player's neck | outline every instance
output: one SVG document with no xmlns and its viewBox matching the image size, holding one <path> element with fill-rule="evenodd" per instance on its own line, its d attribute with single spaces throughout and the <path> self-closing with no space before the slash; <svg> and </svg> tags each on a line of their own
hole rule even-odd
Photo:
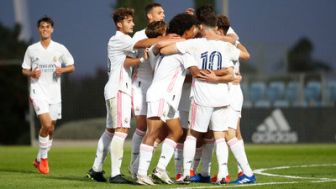
<svg viewBox="0 0 336 189">
<path fill-rule="evenodd" d="M 47 38 L 45 39 L 41 39 L 40 41 L 41 45 L 45 48 L 48 48 L 49 44 L 50 46 L 51 38 Z"/>
</svg>

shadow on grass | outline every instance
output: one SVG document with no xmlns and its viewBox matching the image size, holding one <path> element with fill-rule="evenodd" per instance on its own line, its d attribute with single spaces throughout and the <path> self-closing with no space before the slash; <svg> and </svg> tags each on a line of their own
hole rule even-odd
<svg viewBox="0 0 336 189">
<path fill-rule="evenodd" d="M 17 169 L 0 169 L 0 172 L 7 172 L 14 173 L 18 173 L 23 174 L 21 173 L 26 174 L 30 174 L 39 173 L 35 170 L 31 170 Z"/>
</svg>

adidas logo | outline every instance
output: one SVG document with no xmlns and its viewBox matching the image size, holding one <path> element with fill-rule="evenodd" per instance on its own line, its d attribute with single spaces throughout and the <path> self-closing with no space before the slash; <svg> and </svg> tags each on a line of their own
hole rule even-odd
<svg viewBox="0 0 336 189">
<path fill-rule="evenodd" d="M 292 131 L 290 131 L 290 127 L 285 117 L 280 109 L 275 109 L 264 121 L 264 122 L 257 127 L 257 131 L 252 134 L 252 142 L 255 143 L 296 143 L 298 140 L 297 133 Z"/>
</svg>

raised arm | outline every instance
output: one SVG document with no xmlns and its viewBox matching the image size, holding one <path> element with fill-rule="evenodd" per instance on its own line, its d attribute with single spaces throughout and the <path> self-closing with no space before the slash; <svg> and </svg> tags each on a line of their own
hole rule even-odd
<svg viewBox="0 0 336 189">
<path fill-rule="evenodd" d="M 247 49 L 243 44 L 239 43 L 237 45 L 238 50 L 239 48 L 240 50 L 240 54 L 239 59 L 242 61 L 248 61 L 250 59 L 250 55 Z"/>
</svg>

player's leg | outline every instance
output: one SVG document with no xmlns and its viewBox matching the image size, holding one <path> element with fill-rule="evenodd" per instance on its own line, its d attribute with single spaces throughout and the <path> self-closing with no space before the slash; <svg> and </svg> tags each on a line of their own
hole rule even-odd
<svg viewBox="0 0 336 189">
<path fill-rule="evenodd" d="M 146 93 L 149 86 L 149 85 L 144 82 L 138 81 L 137 80 L 133 82 L 132 87 L 132 109 L 135 116 L 136 128 L 134 133 L 133 133 L 131 145 L 131 152 L 130 171 L 133 177 L 134 177 L 137 171 L 138 165 L 138 157 L 139 153 L 140 145 L 145 134 L 147 129 L 147 124 L 146 120 L 147 118 L 146 113 L 147 115 L 147 110 Z"/>
<path fill-rule="evenodd" d="M 49 131 L 52 127 L 52 120 L 49 113 L 45 113 L 38 115 L 38 116 L 41 126 L 41 128 L 39 134 L 39 150 L 37 158 L 41 158 L 36 160 L 39 162 L 37 167 L 40 173 L 45 174 L 49 173 L 48 156 L 48 151 L 49 135 Z"/>
<path fill-rule="evenodd" d="M 110 183 L 129 184 L 131 182 L 124 178 L 120 172 L 120 168 L 122 163 L 124 148 L 124 143 L 128 133 L 130 127 L 131 111 L 131 97 L 128 95 L 119 91 L 118 91 L 117 95 L 114 99 L 113 97 L 111 107 L 113 117 L 112 118 L 112 124 L 115 131 L 110 145 L 111 161 L 111 177 L 109 180 Z"/>
<path fill-rule="evenodd" d="M 237 123 L 236 136 L 236 137 L 238 140 L 239 141 L 242 143 L 243 143 L 244 150 L 245 152 L 244 142 L 241 134 L 240 125 L 240 118 L 239 118 Z M 243 175 L 243 172 L 240 166 L 239 165 L 238 163 L 237 165 L 237 173 L 238 177 Z"/>
<path fill-rule="evenodd" d="M 103 167 L 103 165 L 109 151 L 109 149 L 114 133 L 114 129 L 112 123 L 113 122 L 112 117 L 113 119 L 112 109 L 113 99 L 109 99 L 105 101 L 107 114 L 106 115 L 106 128 L 105 130 L 100 137 L 98 141 L 96 153 L 94 161 L 92 168 L 88 171 L 87 176 L 89 178 L 98 182 L 105 182 L 107 181 L 103 174 L 104 174 Z"/>
<path fill-rule="evenodd" d="M 216 184 L 225 184 L 229 182 L 228 179 L 228 174 L 229 176 L 228 169 L 228 149 L 227 145 L 225 141 L 225 132 L 227 129 L 227 124 L 225 124 L 225 122 L 227 118 L 227 107 L 218 107 L 220 108 L 215 108 L 215 109 L 212 115 L 211 122 L 211 128 L 209 128 L 213 131 L 215 140 L 215 147 L 216 155 L 218 163 L 218 170 Z"/>
<path fill-rule="evenodd" d="M 183 154 L 183 175 L 179 180 L 178 178 L 177 183 L 185 184 L 190 183 L 190 171 L 194 157 L 196 152 L 196 148 L 197 138 L 203 133 L 207 132 L 210 119 L 212 110 L 212 108 L 197 105 L 193 100 L 192 100 L 190 108 L 189 119 L 190 129 L 189 127 L 188 133 L 186 139 L 184 143 Z"/>
<path fill-rule="evenodd" d="M 236 129 L 239 118 L 240 112 L 237 112 L 230 107 L 228 108 L 229 112 L 227 121 L 227 125 L 229 125 L 229 127 L 225 137 L 228 144 L 233 154 L 239 165 L 242 169 L 244 174 L 235 181 L 232 182 L 238 184 L 245 183 L 254 183 L 256 180 L 248 161 L 245 151 L 243 142 L 238 140 L 236 136 Z"/>
<path fill-rule="evenodd" d="M 163 142 L 162 147 L 160 158 L 158 162 L 157 166 L 153 173 L 153 177 L 158 179 L 167 184 L 172 184 L 173 182 L 168 175 L 166 171 L 166 168 L 171 159 L 174 154 L 174 153 L 177 143 L 181 137 L 183 133 L 183 131 L 181 125 L 179 117 L 178 119 L 178 114 L 176 111 L 176 117 L 175 115 L 173 119 L 168 119 L 166 123 L 166 124 L 168 128 L 168 135 Z"/>
<path fill-rule="evenodd" d="M 132 177 L 135 177 L 139 164 L 138 156 L 139 156 L 140 145 L 146 132 L 147 128 L 146 116 L 144 115 L 137 115 L 139 116 L 135 116 L 136 126 L 135 132 L 133 134 L 131 144 L 131 157 L 130 166 L 129 166 Z"/>
<path fill-rule="evenodd" d="M 175 170 L 175 178 L 176 180 L 180 178 L 182 176 L 183 166 L 183 144 L 186 138 L 188 130 L 188 121 L 189 111 L 179 111 L 180 115 L 180 120 L 182 128 L 182 135 L 178 141 L 174 152 Z"/>
<path fill-rule="evenodd" d="M 147 175 L 149 166 L 153 155 L 154 148 L 154 144 L 156 140 L 159 136 L 163 123 L 163 122 L 160 117 L 163 113 L 165 109 L 164 102 L 165 101 L 159 101 L 155 102 L 149 102 L 147 108 L 147 131 L 140 146 L 139 161 L 139 165 L 137 173 L 137 183 L 144 185 L 155 185 L 149 176 Z"/>
</svg>

